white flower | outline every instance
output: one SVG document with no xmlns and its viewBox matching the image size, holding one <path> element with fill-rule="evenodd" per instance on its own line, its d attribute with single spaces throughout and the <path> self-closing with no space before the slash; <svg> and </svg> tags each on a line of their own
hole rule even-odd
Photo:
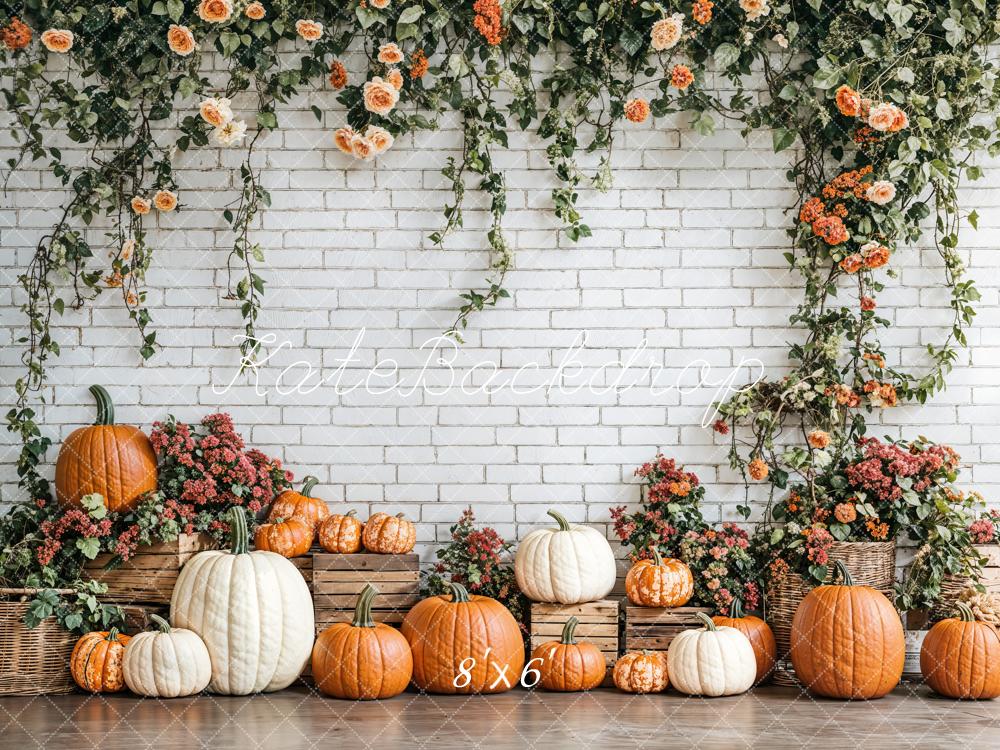
<svg viewBox="0 0 1000 750">
<path fill-rule="evenodd" d="M 771 10 L 768 0 L 740 0 L 740 6 L 747 15 L 747 21 L 754 21 L 761 17 L 769 14 Z"/>
<path fill-rule="evenodd" d="M 681 38 L 683 29 L 684 15 L 680 13 L 676 13 L 668 17 L 656 21 L 651 28 L 650 35 L 652 48 L 656 51 L 661 51 L 672 48 L 678 44 Z"/>
<path fill-rule="evenodd" d="M 879 180 L 872 183 L 866 191 L 865 198 L 869 201 L 877 205 L 885 205 L 891 202 L 896 196 L 896 188 L 892 182 L 885 180 Z"/>
<path fill-rule="evenodd" d="M 213 130 L 213 136 L 218 145 L 227 146 L 239 145 L 245 137 L 247 126 L 246 122 L 242 120 L 230 120 L 230 121 L 218 127 Z"/>
<path fill-rule="evenodd" d="M 788 41 L 784 34 L 778 33 L 773 36 L 773 40 L 779 47 L 783 49 L 787 49 L 789 45 Z"/>
</svg>

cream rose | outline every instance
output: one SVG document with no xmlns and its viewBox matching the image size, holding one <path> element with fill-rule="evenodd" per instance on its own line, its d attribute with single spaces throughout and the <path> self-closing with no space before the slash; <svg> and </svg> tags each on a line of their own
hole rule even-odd
<svg viewBox="0 0 1000 750">
<path fill-rule="evenodd" d="M 376 154 L 382 153 L 388 150 L 394 144 L 394 138 L 388 131 L 381 127 L 377 126 L 370 126 L 366 129 L 365 136 L 373 147 Z"/>
<path fill-rule="evenodd" d="M 297 34 L 305 40 L 310 42 L 315 41 L 321 38 L 323 33 L 323 25 L 316 21 L 305 19 L 301 19 L 296 22 L 295 26 Z"/>
<path fill-rule="evenodd" d="M 241 120 L 231 120 L 220 126 L 215 128 L 213 132 L 213 136 L 218 145 L 227 146 L 237 145 L 241 143 L 245 136 L 247 127 L 246 122 Z"/>
<path fill-rule="evenodd" d="M 334 131 L 334 141 L 340 151 L 346 154 L 353 155 L 351 143 L 355 133 L 351 127 L 344 127 Z"/>
<path fill-rule="evenodd" d="M 769 14 L 771 9 L 768 0 L 740 0 L 740 6 L 746 14 L 748 21 L 754 21 L 761 17 Z"/>
<path fill-rule="evenodd" d="M 194 50 L 196 45 L 194 36 L 188 27 L 174 24 L 170 24 L 167 35 L 168 46 L 174 53 L 183 56 L 189 56 Z"/>
<path fill-rule="evenodd" d="M 680 40 L 683 30 L 683 24 L 684 18 L 683 14 L 677 13 L 666 18 L 658 20 L 653 25 L 650 33 L 652 48 L 657 51 L 661 51 L 672 48 L 677 45 Z"/>
<path fill-rule="evenodd" d="M 131 199 L 130 204 L 131 210 L 138 215 L 145 215 L 149 213 L 151 208 L 151 202 L 147 199 L 140 196 L 135 196 Z"/>
<path fill-rule="evenodd" d="M 199 109 L 200 115 L 205 122 L 214 127 L 219 127 L 224 125 L 233 119 L 233 113 L 231 107 L 231 101 L 227 98 L 213 98 L 204 99 L 200 104 Z"/>
<path fill-rule="evenodd" d="M 868 116 L 868 125 L 875 130 L 882 132 L 886 132 L 892 129 L 893 125 L 896 121 L 899 110 L 896 106 L 890 103 L 881 103 L 871 107 Z"/>
<path fill-rule="evenodd" d="M 867 189 L 865 193 L 865 198 L 872 203 L 879 205 L 885 205 L 892 201 L 896 195 L 896 188 L 892 182 L 884 180 L 879 180 L 871 184 Z"/>
<path fill-rule="evenodd" d="M 211 23 L 222 23 L 229 20 L 232 16 L 233 8 L 232 0 L 201 0 L 197 10 L 198 15 L 201 20 Z"/>
<path fill-rule="evenodd" d="M 378 61 L 388 64 L 396 64 L 402 61 L 404 56 L 397 44 L 393 42 L 389 42 L 380 46 L 377 57 Z"/>
<path fill-rule="evenodd" d="M 385 81 L 380 77 L 374 77 L 371 81 L 367 81 L 363 88 L 363 99 L 366 110 L 383 116 L 392 111 L 398 101 L 399 93 L 391 84 Z"/>
<path fill-rule="evenodd" d="M 66 53 L 72 48 L 74 41 L 74 35 L 70 30 L 53 28 L 43 32 L 41 36 L 41 40 L 43 44 L 49 51 L 59 53 Z"/>
</svg>

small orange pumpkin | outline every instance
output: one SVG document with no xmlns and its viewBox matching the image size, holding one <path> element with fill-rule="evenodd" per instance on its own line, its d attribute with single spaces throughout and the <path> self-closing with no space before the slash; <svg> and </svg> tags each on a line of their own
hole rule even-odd
<svg viewBox="0 0 1000 750">
<path fill-rule="evenodd" d="M 355 509 L 344 515 L 336 514 L 331 515 L 323 521 L 319 527 L 318 536 L 320 546 L 326 551 L 332 553 L 350 554 L 358 552 L 362 546 L 361 539 L 364 525 L 357 519 Z"/>
<path fill-rule="evenodd" d="M 650 651 L 643 650 L 628 652 L 618 659 L 613 670 L 613 679 L 617 688 L 625 692 L 638 694 L 657 693 L 665 691 L 669 684 L 667 657 L 666 652 Z"/>
<path fill-rule="evenodd" d="M 548 690 L 564 692 L 588 691 L 601 685 L 607 673 L 607 665 L 605 657 L 597 646 L 588 642 L 577 642 L 573 636 L 579 621 L 574 615 L 566 622 L 559 641 L 551 641 L 539 645 L 532 654 L 532 661 L 537 660 L 540 676 L 538 684 Z"/>
<path fill-rule="evenodd" d="M 306 476 L 300 493 L 290 489 L 283 492 L 278 496 L 272 505 L 268 517 L 268 521 L 293 518 L 304 522 L 316 531 L 320 525 L 331 514 L 325 500 L 309 496 L 319 480 L 313 476 Z"/>
<path fill-rule="evenodd" d="M 684 605 L 691 599 L 694 589 L 694 582 L 690 568 L 683 562 L 673 558 L 663 559 L 656 545 L 651 547 L 653 559 L 638 560 L 627 573 L 625 586 L 628 599 L 637 606 L 652 607 L 679 607 Z"/>
<path fill-rule="evenodd" d="M 753 649 L 757 665 L 757 671 L 754 684 L 760 684 L 766 680 L 774 669 L 777 652 L 776 640 L 772 630 L 768 624 L 756 616 L 750 615 L 744 615 L 740 598 L 733 598 L 728 616 L 716 615 L 712 619 L 718 627 L 732 627 L 744 634 L 750 642 Z"/>
<path fill-rule="evenodd" d="M 414 524 L 404 518 L 404 514 L 400 513 L 394 516 L 379 512 L 372 515 L 364 525 L 363 540 L 364 547 L 370 552 L 386 554 L 404 554 L 410 552 L 414 547 L 416 539 L 416 532 Z"/>
<path fill-rule="evenodd" d="M 413 668 L 412 652 L 406 638 L 396 629 L 386 624 L 374 622 L 371 615 L 372 601 L 379 592 L 367 583 L 357 599 L 354 617 L 351 623 L 336 623 L 325 629 L 318 637 L 312 651 L 312 672 L 317 688 L 322 692 L 337 698 L 356 700 L 384 699 L 393 697 L 403 692 L 411 679 Z"/>
<path fill-rule="evenodd" d="M 70 670 L 75 682 L 81 689 L 94 693 L 110 693 L 119 692 L 125 689 L 123 662 L 125 647 L 131 639 L 130 636 L 120 634 L 116 627 L 108 631 L 88 632 L 77 641 L 70 658 Z"/>
<path fill-rule="evenodd" d="M 311 549 L 314 534 L 313 529 L 305 522 L 296 518 L 283 519 L 279 518 L 271 522 L 260 525 L 255 532 L 254 545 L 257 550 L 274 552 L 288 558 L 298 557 L 306 554 Z"/>
<path fill-rule="evenodd" d="M 960 617 L 941 620 L 932 627 L 925 637 L 921 648 L 920 659 L 921 672 L 927 685 L 939 694 L 956 699 L 992 699 L 1000 697 L 1000 635 L 992 625 L 976 620 L 972 611 L 966 603 L 961 602 L 957 604 Z"/>
</svg>

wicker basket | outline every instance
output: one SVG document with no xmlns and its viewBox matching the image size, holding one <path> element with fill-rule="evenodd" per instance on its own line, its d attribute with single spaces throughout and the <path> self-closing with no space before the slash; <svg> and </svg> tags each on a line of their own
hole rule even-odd
<svg viewBox="0 0 1000 750">
<path fill-rule="evenodd" d="M 50 617 L 33 629 L 28 629 L 22 621 L 31 602 L 19 600 L 37 593 L 35 589 L 21 589 L 1 588 L 0 603 L 0 696 L 58 694 L 73 692 L 74 685 L 69 668 L 69 660 L 77 638 Z"/>
<path fill-rule="evenodd" d="M 834 542 L 829 549 L 830 560 L 827 581 L 832 579 L 834 562 L 841 561 L 851 574 L 856 584 L 869 586 L 880 591 L 892 601 L 895 576 L 895 560 L 896 550 L 894 542 Z M 771 591 L 767 601 L 766 618 L 774 632 L 777 645 L 778 662 L 774 677 L 774 683 L 786 685 L 798 685 L 790 664 L 789 656 L 792 621 L 799 604 L 813 587 L 796 573 L 790 573 Z"/>
<path fill-rule="evenodd" d="M 966 589 L 974 587 L 978 583 L 984 586 L 987 592 L 996 593 L 1000 590 L 997 581 L 1000 576 L 1000 545 L 977 545 L 973 548 L 979 556 L 986 561 L 979 571 L 978 578 L 948 574 L 942 579 L 941 592 L 937 601 L 929 613 L 930 622 L 933 623 L 946 618 L 955 616 L 954 608 L 961 595 Z"/>
</svg>

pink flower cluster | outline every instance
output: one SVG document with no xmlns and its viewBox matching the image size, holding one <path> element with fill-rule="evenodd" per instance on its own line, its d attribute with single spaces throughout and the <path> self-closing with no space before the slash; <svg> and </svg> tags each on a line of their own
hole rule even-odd
<svg viewBox="0 0 1000 750">
<path fill-rule="evenodd" d="M 719 612 L 725 613 L 735 597 L 739 597 L 746 609 L 757 609 L 761 604 L 760 587 L 756 581 L 757 573 L 753 557 L 749 551 L 750 543 L 749 534 L 735 524 L 727 522 L 718 529 L 709 528 L 701 531 L 689 530 L 680 543 L 681 556 L 695 574 L 695 591 L 698 602 L 713 603 Z"/>
<path fill-rule="evenodd" d="M 68 534 L 75 537 L 90 538 L 103 538 L 111 532 L 112 520 L 107 517 L 99 521 L 95 521 L 81 508 L 70 508 L 54 520 L 45 520 L 38 526 L 44 538 L 41 545 L 36 551 L 36 556 L 39 563 L 43 566 L 49 565 L 63 546 L 62 538 Z"/>
<path fill-rule="evenodd" d="M 897 480 L 901 478 L 912 478 L 912 489 L 920 493 L 926 490 L 936 481 L 936 473 L 942 470 L 951 471 L 958 466 L 959 457 L 949 446 L 933 445 L 923 449 L 915 445 L 908 451 L 899 445 L 881 442 L 874 438 L 863 438 L 858 442 L 863 452 L 863 459 L 846 467 L 846 475 L 852 487 L 872 493 L 881 501 L 892 502 L 899 500 L 903 492 Z"/>
<path fill-rule="evenodd" d="M 678 468 L 674 459 L 669 459 L 658 453 L 652 462 L 648 462 L 636 469 L 635 475 L 647 480 L 649 486 L 648 491 L 648 498 L 650 502 L 669 502 L 675 498 L 686 498 L 699 484 L 699 478 L 693 473 L 684 471 Z"/>
<path fill-rule="evenodd" d="M 1000 540 L 1000 511 L 994 509 L 989 511 L 969 525 L 968 529 L 971 539 L 974 544 L 992 544 Z"/>
</svg>

